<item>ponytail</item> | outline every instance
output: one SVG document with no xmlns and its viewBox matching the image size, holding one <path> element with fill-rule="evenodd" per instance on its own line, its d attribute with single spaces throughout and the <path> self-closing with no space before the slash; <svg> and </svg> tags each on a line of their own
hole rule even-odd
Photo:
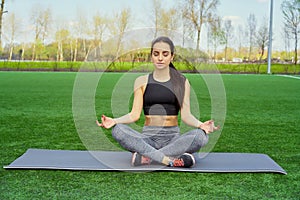
<svg viewBox="0 0 300 200">
<path fill-rule="evenodd" d="M 177 71 L 175 67 L 172 62 L 170 62 L 169 67 L 175 69 Z"/>
<path fill-rule="evenodd" d="M 176 97 L 179 105 L 180 107 L 181 108 L 183 104 L 184 95 L 185 91 L 185 82 L 186 78 L 176 69 L 172 62 L 169 64 L 170 72 L 170 76 L 173 87 L 173 90 Z"/>
</svg>

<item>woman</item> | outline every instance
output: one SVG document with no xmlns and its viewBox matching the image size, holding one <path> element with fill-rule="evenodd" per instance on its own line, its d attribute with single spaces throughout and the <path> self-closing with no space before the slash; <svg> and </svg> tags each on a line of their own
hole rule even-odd
<svg viewBox="0 0 300 200">
<path fill-rule="evenodd" d="M 134 96 L 132 109 L 130 113 L 118 118 L 112 118 L 102 115 L 101 122 L 96 121 L 97 125 L 108 129 L 113 127 L 112 132 L 113 136 L 119 144 L 129 151 L 133 152 L 131 164 L 135 166 L 146 164 L 150 164 L 155 161 L 163 164 L 167 166 L 180 167 L 190 167 L 195 164 L 195 160 L 192 154 L 197 151 L 208 142 L 208 134 L 220 128 L 214 125 L 214 121 L 210 120 L 203 123 L 197 119 L 191 114 L 190 107 L 190 85 L 188 80 L 179 72 L 175 68 L 172 63 L 175 49 L 172 41 L 167 37 L 159 37 L 152 42 L 151 49 L 151 59 L 155 67 L 153 73 L 141 76 L 136 79 L 134 85 Z M 125 124 L 133 123 L 139 119 L 142 111 L 144 111 L 145 121 L 142 133 L 137 132 Z M 190 126 L 195 127 L 193 130 L 181 135 L 178 125 L 178 116 L 179 110 L 183 122 Z"/>
</svg>

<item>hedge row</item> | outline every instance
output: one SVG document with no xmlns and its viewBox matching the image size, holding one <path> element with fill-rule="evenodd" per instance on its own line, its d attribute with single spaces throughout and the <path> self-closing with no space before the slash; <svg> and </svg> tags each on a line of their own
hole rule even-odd
<svg viewBox="0 0 300 200">
<path fill-rule="evenodd" d="M 26 61 L 2 61 L 0 64 L 0 70 L 5 71 L 75 71 L 73 72 L 82 71 L 116 71 L 114 72 L 123 71 L 141 71 L 141 72 L 154 70 L 152 63 L 140 62 L 75 62 L 42 62 L 34 61 L 36 62 Z M 221 63 L 193 63 L 195 64 L 181 62 L 179 63 L 174 63 L 177 69 L 184 72 L 220 73 L 253 73 L 262 74 L 267 73 L 267 64 L 247 63 Z M 286 64 L 272 64 L 271 72 L 275 74 L 300 74 L 300 65 Z"/>
</svg>

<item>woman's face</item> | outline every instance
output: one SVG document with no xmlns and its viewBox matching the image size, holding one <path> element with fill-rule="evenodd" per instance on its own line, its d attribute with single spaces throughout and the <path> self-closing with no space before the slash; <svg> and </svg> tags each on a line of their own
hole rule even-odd
<svg viewBox="0 0 300 200">
<path fill-rule="evenodd" d="M 159 69 L 165 69 L 163 68 L 169 67 L 170 62 L 173 60 L 173 55 L 171 54 L 171 50 L 169 44 L 168 44 L 164 42 L 158 42 L 153 45 L 152 56 L 151 54 L 152 61 L 156 68 Z"/>
</svg>

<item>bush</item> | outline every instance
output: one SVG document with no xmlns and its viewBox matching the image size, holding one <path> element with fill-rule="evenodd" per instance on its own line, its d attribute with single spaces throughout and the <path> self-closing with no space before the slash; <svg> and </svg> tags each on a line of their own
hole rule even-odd
<svg viewBox="0 0 300 200">
<path fill-rule="evenodd" d="M 132 71 L 144 72 L 153 70 L 153 66 L 151 62 L 84 62 L 68 62 L 34 61 L 2 61 L 0 64 L 0 70 L 5 71 L 76 71 L 111 71 L 117 72 Z M 175 61 L 174 64 L 179 71 L 185 72 L 216 73 L 246 73 L 267 74 L 267 64 L 251 63 L 211 63 L 205 62 L 201 63 L 197 62 L 190 62 L 182 60 L 180 61 Z M 271 69 L 272 74 L 300 74 L 300 65 L 286 64 L 272 64 Z"/>
</svg>

